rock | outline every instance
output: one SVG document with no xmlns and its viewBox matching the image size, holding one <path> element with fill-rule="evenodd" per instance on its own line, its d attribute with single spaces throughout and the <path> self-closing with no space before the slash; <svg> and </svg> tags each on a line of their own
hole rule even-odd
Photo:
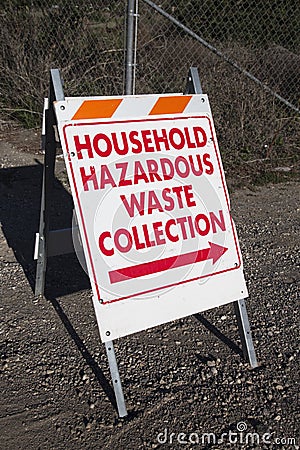
<svg viewBox="0 0 300 450">
<path fill-rule="evenodd" d="M 90 422 L 88 422 L 85 427 L 86 431 L 90 431 L 92 427 L 92 423 Z"/>
<path fill-rule="evenodd" d="M 216 363 L 213 359 L 212 361 L 210 360 L 208 361 L 207 362 L 207 366 L 209 367 L 213 367 L 217 364 Z"/>
</svg>

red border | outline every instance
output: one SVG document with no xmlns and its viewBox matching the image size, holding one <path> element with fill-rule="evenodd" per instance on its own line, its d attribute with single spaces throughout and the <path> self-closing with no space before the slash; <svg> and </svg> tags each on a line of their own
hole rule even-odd
<svg viewBox="0 0 300 450">
<path fill-rule="evenodd" d="M 220 274 L 223 273 L 239 269 L 241 265 L 241 259 L 237 242 L 237 238 L 233 224 L 233 221 L 230 212 L 229 200 L 227 192 L 227 188 L 225 182 L 224 173 L 221 161 L 219 157 L 210 118 L 206 116 L 179 116 L 181 117 L 154 118 L 127 120 L 118 120 L 94 122 L 89 122 L 71 123 L 64 125 L 62 129 L 64 137 L 72 179 L 73 183 L 83 229 L 92 272 L 93 279 L 96 289 L 98 299 L 103 305 L 112 303 L 156 291 L 169 288 L 175 286 Z M 73 167 L 65 128 L 77 126 L 85 126 L 106 125 L 120 123 L 138 123 L 143 122 L 166 121 L 175 120 L 200 119 L 206 119 L 208 120 L 213 142 L 224 192 L 227 206 L 230 218 L 236 251 L 238 258 L 238 265 L 232 268 L 183 281 L 159 287 L 111 300 L 105 301 L 101 301 L 99 286 L 97 282 L 97 277 L 93 261 L 86 228 L 81 205 L 79 199 L 78 191 L 75 179 Z"/>
</svg>

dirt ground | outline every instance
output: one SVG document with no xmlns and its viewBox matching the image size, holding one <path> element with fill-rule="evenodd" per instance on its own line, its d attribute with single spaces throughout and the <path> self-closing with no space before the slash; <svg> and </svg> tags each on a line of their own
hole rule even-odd
<svg viewBox="0 0 300 450">
<path fill-rule="evenodd" d="M 27 449 L 138 449 L 165 448 L 260 449 L 299 448 L 299 322 L 299 193 L 300 183 L 294 182 L 246 188 L 233 192 L 231 196 L 232 210 L 238 231 L 244 259 L 245 274 L 250 294 L 247 304 L 259 366 L 254 370 L 242 359 L 237 324 L 231 304 L 121 339 L 115 345 L 129 416 L 119 420 L 116 410 L 104 346 L 99 339 L 88 280 L 73 254 L 49 260 L 45 298 L 35 299 L 33 293 L 35 266 L 33 259 L 34 236 L 38 229 L 41 179 L 43 157 L 39 149 L 39 131 L 3 130 L 0 136 L 0 194 L 1 198 L 0 271 L 0 306 L 1 314 L 0 347 L 1 361 L 0 448 L 4 450 Z M 56 183 L 53 190 L 52 229 L 71 226 L 72 202 L 67 190 L 63 160 L 58 158 Z"/>
</svg>

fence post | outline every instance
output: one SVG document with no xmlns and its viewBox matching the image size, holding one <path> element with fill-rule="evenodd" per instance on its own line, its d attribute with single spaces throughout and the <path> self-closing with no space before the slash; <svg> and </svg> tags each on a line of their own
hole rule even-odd
<svg viewBox="0 0 300 450">
<path fill-rule="evenodd" d="M 134 67 L 135 63 L 134 59 L 135 49 L 135 32 L 136 34 L 135 25 L 135 18 L 137 14 L 137 0 L 128 0 L 127 12 L 126 25 L 126 51 L 125 74 L 125 94 L 129 95 L 133 94 L 134 78 Z"/>
</svg>

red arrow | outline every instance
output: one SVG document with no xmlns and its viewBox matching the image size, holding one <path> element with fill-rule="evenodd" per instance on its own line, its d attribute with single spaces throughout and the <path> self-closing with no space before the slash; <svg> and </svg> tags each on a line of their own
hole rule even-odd
<svg viewBox="0 0 300 450">
<path fill-rule="evenodd" d="M 212 259 L 213 264 L 229 249 L 227 248 L 211 242 L 209 242 L 210 248 L 209 254 L 207 259 Z"/>
<path fill-rule="evenodd" d="M 140 277 L 147 275 L 165 271 L 171 269 L 193 264 L 197 262 L 202 262 L 211 259 L 213 264 L 229 249 L 227 248 L 211 242 L 209 242 L 209 248 L 204 249 L 180 255 L 169 257 L 156 261 L 149 262 L 114 270 L 109 272 L 109 277 L 112 284 Z"/>
</svg>

